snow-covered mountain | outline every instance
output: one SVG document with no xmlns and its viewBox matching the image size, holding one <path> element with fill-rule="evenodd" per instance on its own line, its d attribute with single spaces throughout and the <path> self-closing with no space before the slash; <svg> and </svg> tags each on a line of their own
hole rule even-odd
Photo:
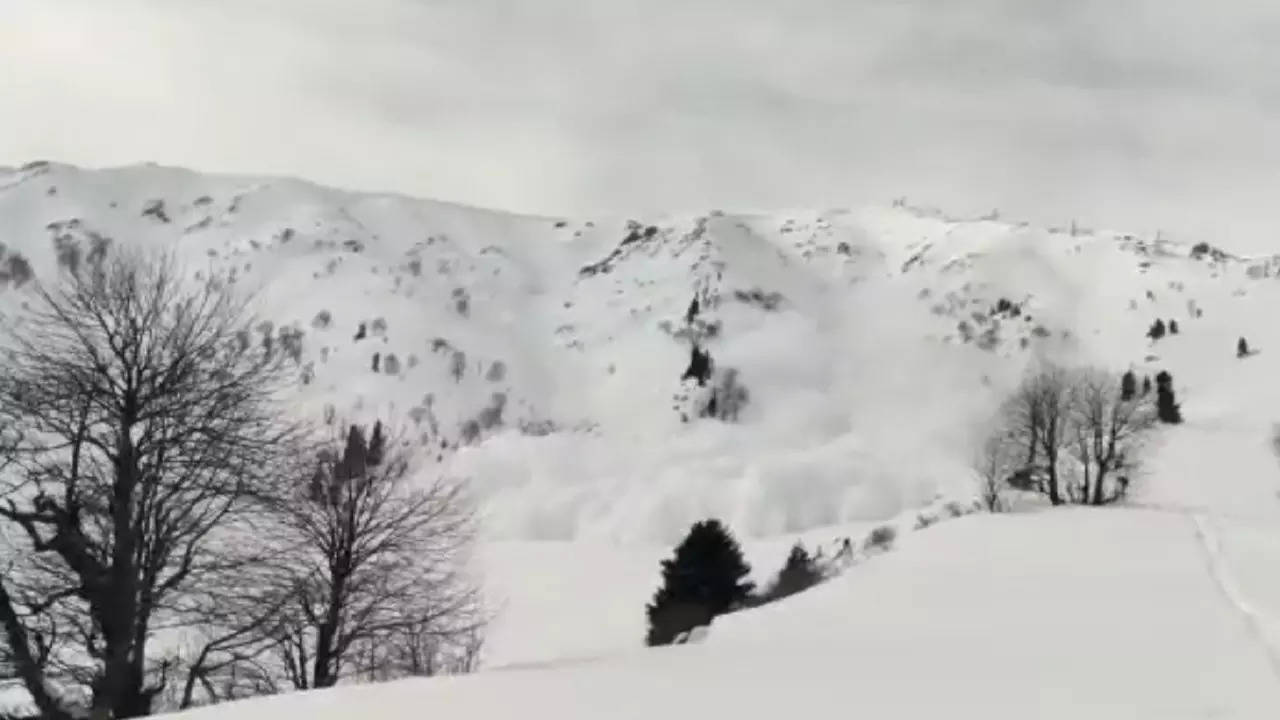
<svg viewBox="0 0 1280 720">
<path fill-rule="evenodd" d="M 570 703 L 579 717 L 650 717 L 770 681 L 807 688 L 810 698 L 741 695 L 744 718 L 791 712 L 787 699 L 815 709 L 847 689 L 852 707 L 891 717 L 926 717 L 954 698 L 966 717 L 1198 717 L 1280 707 L 1266 664 L 1267 607 L 1280 611 L 1280 589 L 1259 570 L 1280 557 L 1275 488 L 1269 433 L 1280 396 L 1267 349 L 1280 346 L 1272 309 L 1280 307 L 1280 257 L 1241 258 L 1208 245 L 1075 227 L 1038 228 L 994 218 L 965 219 L 910 205 L 818 211 L 579 219 L 518 216 L 397 196 L 354 194 L 287 179 L 216 176 L 152 166 L 93 171 L 40 163 L 0 172 L 0 310 L 22 302 L 32 283 L 108 244 L 135 243 L 174 250 L 193 274 L 223 273 L 256 296 L 265 334 L 297 348 L 298 409 L 316 415 L 400 421 L 470 482 L 484 513 L 482 558 L 499 616 L 490 643 L 491 666 L 623 652 L 607 661 L 385 689 L 390 702 L 442 702 L 458 717 L 507 717 L 532 702 Z M 972 497 L 969 457 L 995 406 L 1031 359 L 1043 354 L 1115 370 L 1172 371 L 1189 422 L 1157 441 L 1136 498 L 1145 511 L 1068 511 L 1050 520 L 968 517 L 908 538 L 902 548 L 797 599 L 725 619 L 705 645 L 641 652 L 642 606 L 656 580 L 657 560 L 694 520 L 714 514 L 741 534 L 761 576 L 774 569 L 795 537 L 826 541 L 939 501 Z M 1184 659 L 1144 675 L 1186 694 L 1217 657 L 1225 664 L 1205 684 L 1203 708 L 1178 695 L 1126 715 L 1125 699 L 1153 697 L 1117 680 L 1077 702 L 1045 690 L 1085 661 L 1081 647 L 1109 632 L 1123 648 L 1084 679 L 1160 655 Z M 1042 627 L 1042 614 L 1010 615 L 1011 595 L 1026 591 L 1029 604 L 1068 595 L 1050 614 L 1071 619 L 1038 645 L 1027 639 Z M 733 420 L 697 417 L 715 386 L 745 402 Z M 701 694 L 663 696 L 656 691 L 704 667 L 720 668 Z M 705 389 L 683 379 L 695 344 L 710 353 L 717 372 Z M 1155 319 L 1178 320 L 1180 332 L 1153 343 L 1144 334 Z M 951 683 L 936 696 L 905 681 L 914 674 Z M 996 636 L 985 669 L 964 654 Z M 350 708 L 384 690 L 358 689 L 334 706 Z M 1233 351 L 1242 334 L 1262 353 L 1241 362 Z M 1140 607 L 1181 598 L 1166 614 L 1143 616 Z M 483 697 L 515 693 L 505 714 Z M 1062 584 L 1027 584 L 1057 567 Z M 1191 625 L 1181 646 L 1160 633 Z M 1071 564 L 1114 553 L 1115 565 Z M 863 705 L 848 684 L 875 690 Z M 781 672 L 785 665 L 809 673 L 803 682 Z M 546 683 L 554 698 L 521 687 Z M 1117 601 L 1074 597 L 1094 590 Z M 990 680 L 990 694 L 966 683 Z M 651 697 L 629 709 L 625 697 Z"/>
<path fill-rule="evenodd" d="M 52 279 L 75 247 L 88 254 L 98 242 L 147 244 L 176 251 L 193 273 L 223 272 L 258 296 L 266 332 L 300 339 L 298 395 L 309 412 L 398 419 L 428 439 L 468 446 L 456 459 L 486 501 L 492 532 L 499 538 L 669 541 L 698 516 L 713 512 L 751 536 L 887 516 L 934 496 L 964 489 L 954 481 L 974 424 L 1027 358 L 1050 347 L 1121 368 L 1150 354 L 1143 332 L 1155 317 L 1184 317 L 1188 335 L 1203 336 L 1205 327 L 1248 333 L 1229 318 L 1259 284 L 1248 277 L 1280 272 L 1280 260 L 1192 259 L 1190 246 L 1108 233 L 1049 231 L 992 221 L 960 221 L 915 208 L 596 220 L 521 217 L 400 197 L 349 194 L 293 180 L 213 176 L 150 166 L 98 171 L 39 164 L 0 175 L 0 221 L 8 263 L 24 257 L 38 279 Z M 701 338 L 718 368 L 733 368 L 750 396 L 736 423 L 680 421 L 693 400 L 679 381 L 689 362 L 692 338 Z M 1019 315 L 992 312 L 1002 297 L 1019 304 Z M 685 321 L 696 298 L 699 307 L 692 325 Z M 5 298 L 21 297 L 16 278 Z"/>
</svg>

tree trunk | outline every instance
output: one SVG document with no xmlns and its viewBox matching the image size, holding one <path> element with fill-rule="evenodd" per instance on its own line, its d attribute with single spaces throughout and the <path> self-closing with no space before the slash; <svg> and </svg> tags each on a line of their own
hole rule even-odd
<svg viewBox="0 0 1280 720">
<path fill-rule="evenodd" d="M 71 717 L 51 694 L 46 686 L 44 674 L 35 656 L 32 655 L 30 642 L 26 630 L 16 612 L 2 579 L 0 579 L 0 624 L 3 628 L 5 640 L 20 680 L 35 704 L 40 713 L 39 717 L 51 720 L 71 720 Z"/>
</svg>

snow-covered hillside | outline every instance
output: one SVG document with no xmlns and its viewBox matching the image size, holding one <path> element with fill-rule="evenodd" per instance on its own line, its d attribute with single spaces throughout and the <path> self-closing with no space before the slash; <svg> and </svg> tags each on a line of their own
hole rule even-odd
<svg viewBox="0 0 1280 720">
<path fill-rule="evenodd" d="M 492 671 L 472 676 L 347 689 L 267 699 L 191 713 L 183 718 L 254 720 L 288 716 L 342 720 L 366 717 L 394 720 L 437 714 L 479 720 L 548 716 L 570 720 L 729 717 L 745 719 L 867 717 L 915 720 L 938 718 L 1008 719 L 1269 718 L 1280 708 L 1280 680 L 1273 673 L 1266 648 L 1221 593 L 1190 524 L 1177 515 L 1148 512 L 1070 511 L 1037 515 L 968 517 L 912 535 L 895 552 L 874 558 L 840 578 L 776 605 L 723 617 L 702 644 L 636 651 L 586 661 Z"/>
<path fill-rule="evenodd" d="M 573 220 L 521 217 L 394 196 L 354 195 L 291 180 L 213 176 L 149 166 L 100 171 L 41 164 L 0 175 L 0 219 L 7 256 L 27 258 L 37 278 L 50 279 L 73 246 L 88 254 L 97 242 L 142 243 L 176 250 L 193 273 L 224 272 L 260 296 L 260 309 L 276 336 L 300 337 L 299 393 L 308 412 L 397 418 L 429 439 L 470 446 L 454 459 L 485 500 L 491 532 L 500 539 L 671 541 L 695 518 L 712 512 L 753 537 L 887 515 L 962 487 L 954 483 L 972 423 L 988 411 L 991 399 L 1037 351 L 1070 352 L 1116 367 L 1141 362 L 1150 352 L 1142 332 L 1155 317 L 1183 317 L 1187 338 L 1218 337 L 1227 358 L 1235 332 L 1252 333 L 1244 308 L 1266 302 L 1271 283 L 1249 281 L 1247 273 L 1275 274 L 1280 261 L 1191 260 L 1189 247 L 1107 233 L 1045 231 L 993 221 L 958 221 L 913 208 L 660 218 Z M 691 336 L 702 336 L 718 367 L 736 369 L 750 396 L 737 424 L 680 421 L 680 377 L 689 362 Z M 1022 306 L 1020 317 L 990 312 L 1002 296 Z M 684 320 L 695 297 L 700 311 L 691 329 Z M 5 301 L 22 296 L 12 280 Z"/>
<path fill-rule="evenodd" d="M 1271 611 L 1280 617 L 1280 588 L 1267 569 L 1280 566 L 1280 525 L 1270 433 L 1280 394 L 1269 365 L 1280 338 L 1271 310 L 1280 306 L 1280 257 L 1240 258 L 1207 246 L 1084 228 L 1041 229 L 995 219 L 958 219 L 907 204 L 847 210 L 584 219 L 522 217 L 401 197 L 349 194 L 295 180 L 214 176 L 151 166 L 96 171 L 38 164 L 0 173 L 0 309 L 14 310 L 37 280 L 109 243 L 136 243 L 175 250 L 193 274 L 223 273 L 257 296 L 266 334 L 297 349 L 298 409 L 316 416 L 398 419 L 454 472 L 468 478 L 482 509 L 486 541 L 478 551 L 497 617 L 488 646 L 488 665 L 523 667 L 466 678 L 262 701 L 252 712 L 312 715 L 317 703 L 352 718 L 369 702 L 390 718 L 436 704 L 457 717 L 512 717 L 537 703 L 566 718 L 683 716 L 720 702 L 739 703 L 746 718 L 798 711 L 876 711 L 887 717 L 928 717 L 952 706 L 968 717 L 1266 717 L 1280 708 L 1279 682 L 1269 666 Z M 1134 501 L 1146 508 L 964 518 L 906 536 L 901 548 L 793 600 L 723 619 L 704 645 L 640 652 L 644 603 L 657 580 L 657 562 L 694 520 L 717 515 L 740 534 L 760 577 L 777 568 L 794 538 L 825 542 L 893 517 L 909 526 L 916 509 L 940 498 L 971 498 L 970 454 L 994 407 L 1031 359 L 1044 354 L 1115 370 L 1172 371 L 1188 423 L 1159 437 Z M 721 373 L 733 368 L 749 399 L 734 422 L 689 417 L 702 391 L 681 380 L 696 338 Z M 1177 319 L 1181 331 L 1152 344 L 1144 334 L 1154 319 Z M 1241 334 L 1262 353 L 1241 362 L 1233 352 Z"/>
</svg>

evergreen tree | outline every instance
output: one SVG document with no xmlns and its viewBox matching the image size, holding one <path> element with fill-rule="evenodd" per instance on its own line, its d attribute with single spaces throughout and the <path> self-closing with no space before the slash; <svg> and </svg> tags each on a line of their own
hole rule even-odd
<svg viewBox="0 0 1280 720">
<path fill-rule="evenodd" d="M 713 366 L 713 361 L 708 351 L 703 351 L 696 344 L 692 347 L 689 365 L 681 378 L 682 381 L 692 378 L 696 380 L 699 386 L 704 386 L 711 375 Z"/>
<path fill-rule="evenodd" d="M 369 440 L 366 456 L 368 466 L 379 466 L 385 456 L 386 448 L 386 440 L 381 420 L 375 422 L 373 430 Z"/>
<path fill-rule="evenodd" d="M 1182 423 L 1182 418 L 1179 405 L 1176 401 L 1172 383 L 1172 376 L 1166 371 L 1162 371 L 1156 375 L 1157 409 L 1157 414 L 1160 421 L 1171 424 Z"/>
<path fill-rule="evenodd" d="M 1121 384 L 1121 400 L 1126 402 L 1132 400 L 1135 396 L 1137 392 L 1137 383 L 1135 374 L 1130 370 L 1123 373 Z"/>
<path fill-rule="evenodd" d="M 1166 332 L 1166 327 L 1163 320 L 1157 319 L 1150 328 L 1146 336 L 1154 341 L 1162 338 Z"/>
<path fill-rule="evenodd" d="M 346 443 L 341 460 L 333 472 L 335 483 L 339 484 L 350 479 L 362 477 L 365 473 L 368 466 L 368 444 L 362 428 L 354 424 L 349 429 Z"/>
<path fill-rule="evenodd" d="M 691 324 L 698 315 L 700 311 L 700 305 L 697 297 L 695 296 L 691 301 L 690 305 L 689 305 L 685 315 L 685 320 L 686 324 Z"/>
<path fill-rule="evenodd" d="M 768 595 L 770 600 L 780 599 L 807 589 L 820 582 L 823 578 L 815 558 L 808 553 L 801 543 L 797 543 L 792 548 L 784 566 L 769 591 Z"/>
<path fill-rule="evenodd" d="M 1150 394 L 1152 388 L 1152 384 L 1150 376 L 1144 376 L 1142 387 L 1142 396 L 1146 396 Z"/>
<path fill-rule="evenodd" d="M 1170 334 L 1179 334 L 1179 327 L 1177 321 L 1173 319 L 1171 319 L 1168 324 L 1168 330 Z"/>
<path fill-rule="evenodd" d="M 753 589 L 753 584 L 743 580 L 750 571 L 737 542 L 726 528 L 716 518 L 694 523 L 688 534 L 676 549 L 672 558 L 662 561 L 662 584 L 646 609 L 649 625 L 646 643 L 651 646 L 670 644 L 682 633 L 710 622 L 712 618 L 731 610 L 746 600 Z"/>
<path fill-rule="evenodd" d="M 1242 358 L 1248 356 L 1250 353 L 1249 347 L 1245 338 L 1240 336 L 1237 346 L 1237 357 Z"/>
</svg>

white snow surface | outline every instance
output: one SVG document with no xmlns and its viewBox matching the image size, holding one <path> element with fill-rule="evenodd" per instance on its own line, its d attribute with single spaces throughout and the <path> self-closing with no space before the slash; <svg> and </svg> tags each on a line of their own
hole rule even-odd
<svg viewBox="0 0 1280 720">
<path fill-rule="evenodd" d="M 461 440 L 464 425 L 504 395 L 501 416 L 438 468 L 468 479 L 484 520 L 478 563 L 495 613 L 483 673 L 283 696 L 194 711 L 189 717 L 456 718 L 801 717 L 970 718 L 1275 718 L 1280 712 L 1280 473 L 1270 442 L 1280 397 L 1273 361 L 1280 348 L 1280 257 L 1194 256 L 1191 246 L 1090 228 L 1037 228 L 1003 220 L 951 218 L 929 208 L 905 207 L 580 220 L 516 216 L 401 197 L 353 194 L 286 179 L 215 176 L 151 165 L 94 171 L 44 164 L 0 172 L 0 272 L 19 252 L 42 281 L 58 273 L 55 243 L 92 246 L 93 236 L 175 250 L 191 272 L 234 272 L 266 320 L 305 331 L 296 404 L 301 413 L 401 420 L 427 448 Z M 965 516 L 910 533 L 919 508 L 973 496 L 967 457 L 1001 396 L 1040 355 L 1142 373 L 1172 371 L 1187 422 L 1158 431 L 1129 507 Z M 822 545 L 890 521 L 904 531 L 892 551 L 861 560 L 834 580 L 785 601 L 720 618 L 698 644 L 642 649 L 643 607 L 658 580 L 658 563 L 692 521 L 720 516 L 740 535 L 760 583 L 776 571 L 794 539 Z M 695 293 L 703 297 L 700 319 L 720 325 L 706 345 L 719 367 L 736 367 L 751 397 L 738 422 L 681 421 L 676 406 L 690 345 L 675 334 Z M 6 322 L 18 322 L 31 284 L 0 288 Z M 1153 344 L 1143 334 L 1155 318 L 1177 319 L 1181 332 Z M 1020 317 L 993 317 L 989 311 L 1002 296 L 1021 305 Z M 1239 361 L 1233 350 L 1241 334 L 1261 352 Z M 460 380 L 450 374 L 453 352 L 466 353 Z M 143 210 L 161 199 L 167 221 Z M 328 327 L 312 326 L 321 310 L 332 315 Z M 388 353 L 399 360 L 399 372 L 385 373 Z M 609 257 L 607 272 L 580 272 Z"/>
</svg>

